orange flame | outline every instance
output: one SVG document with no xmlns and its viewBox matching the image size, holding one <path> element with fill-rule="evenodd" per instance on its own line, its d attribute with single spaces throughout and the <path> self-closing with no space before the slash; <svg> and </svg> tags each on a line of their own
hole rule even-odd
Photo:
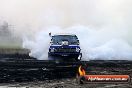
<svg viewBox="0 0 132 88">
<path fill-rule="evenodd" d="M 84 69 L 83 70 L 82 66 L 79 66 L 79 70 L 78 68 L 79 74 L 80 76 L 84 76 L 86 73 Z"/>
</svg>

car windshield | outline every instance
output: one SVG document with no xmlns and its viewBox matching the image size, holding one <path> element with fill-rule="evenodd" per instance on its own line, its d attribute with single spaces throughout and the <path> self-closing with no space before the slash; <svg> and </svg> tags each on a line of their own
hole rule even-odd
<svg viewBox="0 0 132 88">
<path fill-rule="evenodd" d="M 52 36 L 52 40 L 53 44 L 58 44 L 58 45 L 62 44 L 62 41 L 68 41 L 68 45 L 69 44 L 75 45 L 78 44 L 78 39 L 76 35 L 54 35 L 56 36 Z"/>
</svg>

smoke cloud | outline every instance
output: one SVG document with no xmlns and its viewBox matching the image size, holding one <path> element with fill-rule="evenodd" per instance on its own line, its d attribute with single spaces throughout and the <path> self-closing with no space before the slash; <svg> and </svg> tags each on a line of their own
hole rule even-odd
<svg viewBox="0 0 132 88">
<path fill-rule="evenodd" d="M 47 59 L 48 56 L 47 55 L 49 46 L 50 38 L 48 34 L 50 32 L 54 33 L 52 34 L 61 33 L 69 33 L 76 34 L 78 37 L 80 41 L 80 45 L 82 50 L 83 55 L 82 60 L 100 59 L 106 60 L 104 59 L 113 60 L 111 59 L 121 60 L 125 60 L 123 59 L 131 60 L 132 56 L 131 51 L 132 53 L 132 48 L 130 44 L 128 44 L 128 42 L 121 37 L 125 35 L 124 31 L 123 33 L 118 35 L 118 32 L 116 32 L 116 33 L 111 30 L 109 32 L 104 29 L 102 29 L 98 30 L 89 28 L 86 26 L 76 25 L 78 26 L 74 26 L 64 29 L 62 29 L 58 27 L 51 27 L 46 30 L 43 30 L 36 34 L 34 40 L 32 40 L 25 38 L 24 39 L 23 47 L 30 49 L 32 52 L 31 51 L 30 55 L 39 59 L 39 60 L 43 60 Z M 107 34 L 104 34 L 105 33 Z"/>
<path fill-rule="evenodd" d="M 47 54 L 46 50 L 48 49 L 49 39 L 48 32 L 56 33 L 60 32 L 73 33 L 77 34 L 79 38 L 81 44 L 83 55 L 84 60 L 93 59 L 127 59 L 131 60 L 132 56 L 131 52 L 132 50 L 132 42 L 131 38 L 132 38 L 131 34 L 132 30 L 132 21 L 131 23 L 132 17 L 132 5 L 131 7 L 132 1 L 130 0 L 77 0 L 0 0 L 0 20 L 2 21 L 4 20 L 8 22 L 12 27 L 11 29 L 12 33 L 23 38 L 23 46 L 32 50 L 31 55 L 40 59 L 45 59 Z"/>
</svg>

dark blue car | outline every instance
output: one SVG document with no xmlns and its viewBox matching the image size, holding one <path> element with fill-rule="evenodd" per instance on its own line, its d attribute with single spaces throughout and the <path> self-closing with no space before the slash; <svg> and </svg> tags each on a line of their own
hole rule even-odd
<svg viewBox="0 0 132 88">
<path fill-rule="evenodd" d="M 82 55 L 81 50 L 79 43 L 78 37 L 76 35 L 72 34 L 61 34 L 51 35 L 51 33 L 49 33 L 49 34 L 51 38 L 50 46 L 49 49 L 48 56 L 49 60 L 61 60 L 70 61 L 68 60 L 73 61 L 77 61 L 81 60 Z"/>
</svg>

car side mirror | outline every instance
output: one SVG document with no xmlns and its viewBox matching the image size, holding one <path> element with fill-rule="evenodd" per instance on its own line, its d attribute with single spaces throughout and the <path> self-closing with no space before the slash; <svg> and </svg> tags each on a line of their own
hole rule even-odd
<svg viewBox="0 0 132 88">
<path fill-rule="evenodd" d="M 77 42 L 78 46 L 80 44 L 78 39 Z"/>
<path fill-rule="evenodd" d="M 53 44 L 53 40 L 51 38 L 50 44 Z"/>
<path fill-rule="evenodd" d="M 53 45 L 53 42 L 51 40 L 50 44 Z"/>
</svg>

